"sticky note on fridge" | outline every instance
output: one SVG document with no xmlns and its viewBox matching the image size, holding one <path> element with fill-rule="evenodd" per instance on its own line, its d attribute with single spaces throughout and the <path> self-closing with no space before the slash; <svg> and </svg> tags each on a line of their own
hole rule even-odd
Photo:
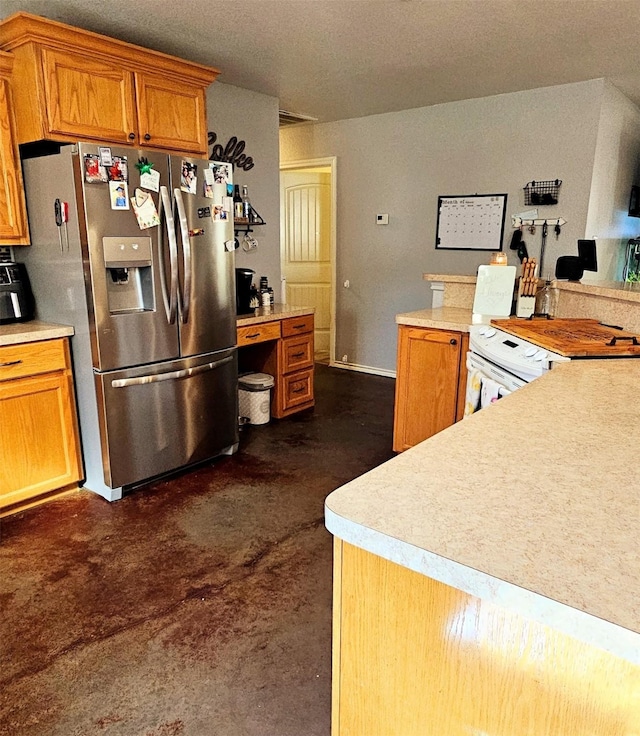
<svg viewBox="0 0 640 736">
<path fill-rule="evenodd" d="M 516 266 L 492 265 L 481 265 L 478 269 L 476 288 L 473 306 L 473 314 L 492 316 L 510 316 L 516 275 Z"/>
</svg>

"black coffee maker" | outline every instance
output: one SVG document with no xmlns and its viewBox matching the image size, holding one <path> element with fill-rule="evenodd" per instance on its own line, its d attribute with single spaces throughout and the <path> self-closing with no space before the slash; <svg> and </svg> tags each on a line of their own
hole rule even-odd
<svg viewBox="0 0 640 736">
<path fill-rule="evenodd" d="M 254 312 L 250 305 L 252 295 L 252 282 L 255 271 L 251 269 L 243 268 L 235 268 L 236 294 L 236 306 L 237 314 L 245 314 Z"/>
</svg>

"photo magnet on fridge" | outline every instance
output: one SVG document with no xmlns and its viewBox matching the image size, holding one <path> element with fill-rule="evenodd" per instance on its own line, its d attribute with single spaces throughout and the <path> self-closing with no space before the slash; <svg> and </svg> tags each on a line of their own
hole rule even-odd
<svg viewBox="0 0 640 736">
<path fill-rule="evenodd" d="M 94 154 L 85 154 L 84 159 L 84 167 L 85 181 L 88 183 L 105 183 L 108 181 L 107 170 L 100 162 L 98 155 Z"/>
<path fill-rule="evenodd" d="M 214 183 L 228 185 L 233 183 L 232 164 L 224 162 L 211 162 L 209 166 L 213 173 L 214 179 Z"/>
<path fill-rule="evenodd" d="M 129 210 L 128 186 L 126 181 L 109 181 L 109 190 L 111 206 L 111 210 Z"/>
<path fill-rule="evenodd" d="M 106 167 L 109 181 L 119 181 L 128 182 L 128 175 L 127 156 L 113 156 L 111 165 Z"/>
<path fill-rule="evenodd" d="M 213 172 L 210 168 L 204 170 L 203 193 L 206 198 L 213 198 L 214 194 L 213 190 L 214 180 Z"/>
<path fill-rule="evenodd" d="M 181 176 L 180 185 L 181 191 L 192 194 L 197 194 L 197 165 L 188 162 L 183 160 L 181 166 Z"/>
</svg>

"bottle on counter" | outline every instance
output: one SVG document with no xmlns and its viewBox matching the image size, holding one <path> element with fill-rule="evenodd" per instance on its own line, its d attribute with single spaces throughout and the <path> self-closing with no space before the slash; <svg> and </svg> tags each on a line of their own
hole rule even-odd
<svg viewBox="0 0 640 736">
<path fill-rule="evenodd" d="M 544 316 L 551 317 L 555 316 L 557 309 L 558 292 L 550 280 L 546 280 L 544 286 L 537 292 L 536 297 L 535 314 L 538 316 Z"/>
<path fill-rule="evenodd" d="M 234 211 L 234 218 L 243 218 L 243 201 L 240 192 L 239 185 L 236 184 L 234 187 L 233 201 Z"/>
<path fill-rule="evenodd" d="M 251 219 L 251 205 L 248 193 L 248 189 L 247 185 L 243 185 L 242 198 L 242 217 L 250 221 Z"/>
</svg>

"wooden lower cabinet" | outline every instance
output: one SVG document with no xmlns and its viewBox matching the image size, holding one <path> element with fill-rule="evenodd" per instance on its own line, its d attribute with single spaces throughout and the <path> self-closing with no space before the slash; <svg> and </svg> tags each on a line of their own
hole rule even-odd
<svg viewBox="0 0 640 736">
<path fill-rule="evenodd" d="M 640 722 L 640 668 L 565 634 L 335 539 L 332 736 L 467 736 L 471 734 L 500 736 L 636 736 Z"/>
<path fill-rule="evenodd" d="M 75 488 L 82 475 L 82 468 L 75 402 L 68 343 L 66 338 L 0 348 L 0 515 L 52 491 Z"/>
<path fill-rule="evenodd" d="M 397 452 L 404 451 L 451 425 L 463 417 L 464 410 L 464 399 L 466 387 L 466 355 L 468 348 L 468 333 L 446 330 L 399 325 L 398 341 L 393 450 Z"/>
<path fill-rule="evenodd" d="M 273 418 L 282 418 L 314 406 L 314 315 L 303 315 L 299 317 L 278 318 L 274 316 L 273 320 L 252 325 L 238 327 L 239 369 L 241 373 L 247 371 L 263 372 L 274 376 L 275 384 L 272 391 L 271 414 Z"/>
</svg>

